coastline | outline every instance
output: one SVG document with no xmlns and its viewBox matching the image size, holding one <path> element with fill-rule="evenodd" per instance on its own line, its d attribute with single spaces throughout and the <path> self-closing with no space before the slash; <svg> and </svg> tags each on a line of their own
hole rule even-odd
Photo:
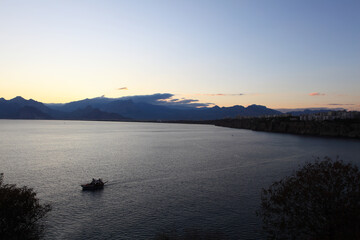
<svg viewBox="0 0 360 240">
<path fill-rule="evenodd" d="M 133 120 L 95 119 L 91 120 L 77 119 L 0 119 L 3 120 L 43 120 L 74 121 L 88 121 L 111 122 L 122 122 L 145 123 L 167 123 L 190 124 L 200 124 L 213 125 L 215 126 L 256 131 L 291 134 L 307 136 L 326 137 L 335 138 L 358 139 L 360 140 L 360 119 L 324 121 L 315 121 L 293 120 L 290 118 L 282 118 L 278 117 L 270 118 L 255 118 L 245 118 L 235 119 L 231 118 L 214 120 L 201 120 L 195 121 L 185 120 L 167 121 L 145 120 Z"/>
<path fill-rule="evenodd" d="M 288 118 L 272 118 L 268 119 L 260 118 L 250 118 L 248 119 L 229 119 L 217 120 L 213 121 L 214 126 L 219 126 L 232 128 L 245 129 L 256 131 L 272 132 L 277 133 L 285 133 L 290 134 L 311 136 L 326 137 L 344 138 L 355 139 L 360 139 L 360 120 L 347 120 L 325 121 L 311 121 L 291 120 Z"/>
</svg>

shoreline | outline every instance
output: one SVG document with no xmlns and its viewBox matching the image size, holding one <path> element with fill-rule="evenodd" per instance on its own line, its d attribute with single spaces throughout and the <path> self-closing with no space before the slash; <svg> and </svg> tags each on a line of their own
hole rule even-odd
<svg viewBox="0 0 360 240">
<path fill-rule="evenodd" d="M 133 120 L 95 119 L 94 120 L 88 119 L 12 119 L 0 119 L 1 120 L 39 120 L 72 121 L 108 122 L 117 122 L 140 123 L 166 123 L 189 124 L 201 124 L 238 129 L 242 129 L 255 131 L 275 133 L 291 134 L 301 136 L 323 137 L 328 138 L 339 138 L 360 140 L 360 119 L 324 121 L 315 121 L 293 120 L 286 118 L 275 117 L 271 118 L 255 118 L 250 118 L 234 119 L 230 118 L 226 119 L 210 120 L 175 120 L 171 121 L 149 120 Z"/>
</svg>

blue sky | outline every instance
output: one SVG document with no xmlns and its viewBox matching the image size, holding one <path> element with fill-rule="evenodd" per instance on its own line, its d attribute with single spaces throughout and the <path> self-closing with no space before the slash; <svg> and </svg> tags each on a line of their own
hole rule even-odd
<svg viewBox="0 0 360 240">
<path fill-rule="evenodd" d="M 241 1 L 31 1 L 4 1 L 0 2 L 0 95 L 8 99 L 19 95 L 45 102 L 64 102 L 100 96 L 117 97 L 158 93 L 172 93 L 176 99 L 197 99 L 201 102 L 212 103 L 222 106 L 260 104 L 275 108 L 316 107 L 326 107 L 335 104 L 351 109 L 360 109 L 360 1 L 271 1 L 259 0 Z"/>
</svg>

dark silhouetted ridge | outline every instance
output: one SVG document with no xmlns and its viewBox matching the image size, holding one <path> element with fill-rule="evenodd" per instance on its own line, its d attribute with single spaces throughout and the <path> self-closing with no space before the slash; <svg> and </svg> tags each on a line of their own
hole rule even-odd
<svg viewBox="0 0 360 240">
<path fill-rule="evenodd" d="M 155 121 L 160 120 L 165 121 L 188 120 L 211 120 L 227 118 L 232 118 L 242 116 L 251 116 L 274 115 L 281 114 L 280 112 L 260 105 L 253 105 L 246 107 L 238 105 L 230 107 L 221 107 L 217 106 L 211 107 L 191 107 L 187 106 L 182 108 L 177 105 L 167 105 L 162 102 L 143 102 L 137 98 L 122 98 L 114 99 L 102 97 L 90 99 L 86 99 L 63 104 L 43 104 L 32 99 L 27 100 L 19 96 L 8 101 L 2 98 L 0 101 L 0 118 L 12 118 L 16 119 L 21 118 L 32 119 L 63 119 L 96 120 L 122 120 L 129 119 L 136 120 Z M 24 109 L 21 108 L 28 107 Z"/>
</svg>

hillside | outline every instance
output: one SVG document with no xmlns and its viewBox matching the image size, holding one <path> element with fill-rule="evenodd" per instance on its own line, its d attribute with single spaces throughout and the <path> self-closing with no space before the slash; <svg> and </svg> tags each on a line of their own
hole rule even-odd
<svg viewBox="0 0 360 240">
<path fill-rule="evenodd" d="M 4 119 L 61 119 L 84 120 L 125 120 L 152 121 L 191 120 L 210 120 L 237 117 L 238 116 L 252 116 L 273 115 L 282 114 L 279 112 L 261 105 L 253 105 L 246 107 L 237 105 L 230 107 L 182 107 L 169 105 L 165 105 L 161 102 L 156 101 L 151 103 L 148 102 L 136 101 L 132 99 L 122 99 L 100 98 L 86 99 L 74 102 L 63 104 L 44 104 L 31 99 L 27 100 L 21 97 L 17 97 L 10 100 L 0 99 L 0 118 Z"/>
</svg>

